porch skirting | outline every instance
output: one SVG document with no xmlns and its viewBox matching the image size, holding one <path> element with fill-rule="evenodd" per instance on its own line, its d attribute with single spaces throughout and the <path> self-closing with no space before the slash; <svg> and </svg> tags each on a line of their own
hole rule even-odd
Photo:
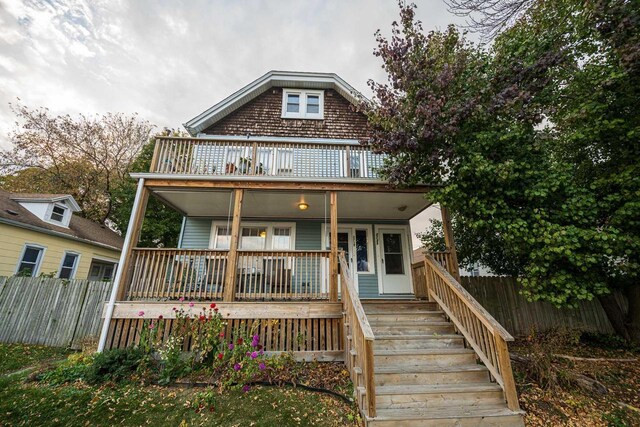
<svg viewBox="0 0 640 427">
<path fill-rule="evenodd" d="M 220 313 L 227 322 L 225 336 L 232 340 L 234 334 L 255 329 L 266 352 L 292 352 L 297 359 L 327 361 L 343 361 L 344 338 L 342 325 L 343 321 L 341 303 L 321 302 L 243 302 L 225 303 L 216 303 Z M 123 348 L 135 345 L 139 342 L 141 329 L 152 320 L 158 324 L 162 340 L 167 339 L 175 322 L 174 307 L 180 307 L 195 314 L 200 313 L 203 307 L 209 308 L 209 303 L 196 303 L 191 309 L 187 304 L 159 302 L 121 302 L 116 304 L 105 344 L 105 349 Z M 189 352 L 191 343 L 186 341 L 183 349 Z"/>
</svg>

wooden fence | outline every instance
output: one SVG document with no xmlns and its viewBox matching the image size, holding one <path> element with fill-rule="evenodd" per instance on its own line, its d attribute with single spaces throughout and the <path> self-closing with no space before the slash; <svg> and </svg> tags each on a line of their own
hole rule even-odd
<svg viewBox="0 0 640 427">
<path fill-rule="evenodd" d="M 0 280 L 0 342 L 11 343 L 20 343 L 79 348 L 84 337 L 98 336 L 102 323 L 101 315 L 104 304 L 108 299 L 111 288 L 111 282 L 55 279 L 51 278 L 3 277 Z"/>
<path fill-rule="evenodd" d="M 559 309 L 546 302 L 529 302 L 519 293 L 521 288 L 516 282 L 514 278 L 489 276 L 477 277 L 462 276 L 461 283 L 465 289 L 508 331 L 515 336 L 525 336 L 529 334 L 534 326 L 541 331 L 554 327 L 560 326 L 588 331 L 604 333 L 615 333 L 600 304 L 597 300 L 581 302 L 576 309 L 565 308 Z"/>
</svg>

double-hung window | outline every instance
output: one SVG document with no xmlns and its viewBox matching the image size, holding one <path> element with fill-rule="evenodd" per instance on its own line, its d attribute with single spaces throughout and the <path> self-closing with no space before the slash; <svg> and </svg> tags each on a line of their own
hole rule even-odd
<svg viewBox="0 0 640 427">
<path fill-rule="evenodd" d="M 62 261 L 59 272 L 58 277 L 64 279 L 72 279 L 75 274 L 80 254 L 71 252 L 65 252 Z"/>
<path fill-rule="evenodd" d="M 63 223 L 64 221 L 66 211 L 66 207 L 56 204 L 52 206 L 52 208 L 50 216 L 50 220 L 53 221 L 60 223 Z"/>
<path fill-rule="evenodd" d="M 324 95 L 324 91 L 299 90 L 289 89 L 283 89 L 283 95 L 282 118 L 314 119 L 323 119 Z"/>
<path fill-rule="evenodd" d="M 44 251 L 44 248 L 36 245 L 26 245 L 19 263 L 16 273 L 18 276 L 31 277 L 35 276 L 38 272 Z"/>
</svg>

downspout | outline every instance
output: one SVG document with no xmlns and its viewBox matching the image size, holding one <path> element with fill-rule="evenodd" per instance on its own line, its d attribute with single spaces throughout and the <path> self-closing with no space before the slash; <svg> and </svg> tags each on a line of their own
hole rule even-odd
<svg viewBox="0 0 640 427">
<path fill-rule="evenodd" d="M 126 257 L 132 244 L 131 240 L 134 233 L 134 226 L 136 213 L 138 210 L 144 186 L 145 178 L 139 178 L 136 194 L 130 215 L 129 224 L 123 245 L 121 254 L 108 305 L 106 311 L 98 347 L 97 352 L 101 352 L 104 350 L 109 329 L 115 305 L 118 292 L 121 282 Z"/>
</svg>

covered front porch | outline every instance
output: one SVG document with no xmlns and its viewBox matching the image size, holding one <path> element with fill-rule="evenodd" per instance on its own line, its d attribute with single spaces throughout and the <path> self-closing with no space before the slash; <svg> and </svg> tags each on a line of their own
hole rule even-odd
<svg viewBox="0 0 640 427">
<path fill-rule="evenodd" d="M 338 275 L 338 253 L 343 253 L 360 298 L 412 298 L 415 294 L 411 264 L 411 234 L 409 220 L 430 205 L 423 192 L 398 190 L 392 191 L 327 191 L 322 189 L 226 188 L 184 188 L 150 183 L 143 187 L 143 197 L 153 195 L 182 213 L 184 219 L 177 248 L 130 248 L 118 295 L 117 301 L 173 301 L 182 298 L 194 301 L 286 301 L 315 300 L 338 301 L 341 284 Z"/>
</svg>

